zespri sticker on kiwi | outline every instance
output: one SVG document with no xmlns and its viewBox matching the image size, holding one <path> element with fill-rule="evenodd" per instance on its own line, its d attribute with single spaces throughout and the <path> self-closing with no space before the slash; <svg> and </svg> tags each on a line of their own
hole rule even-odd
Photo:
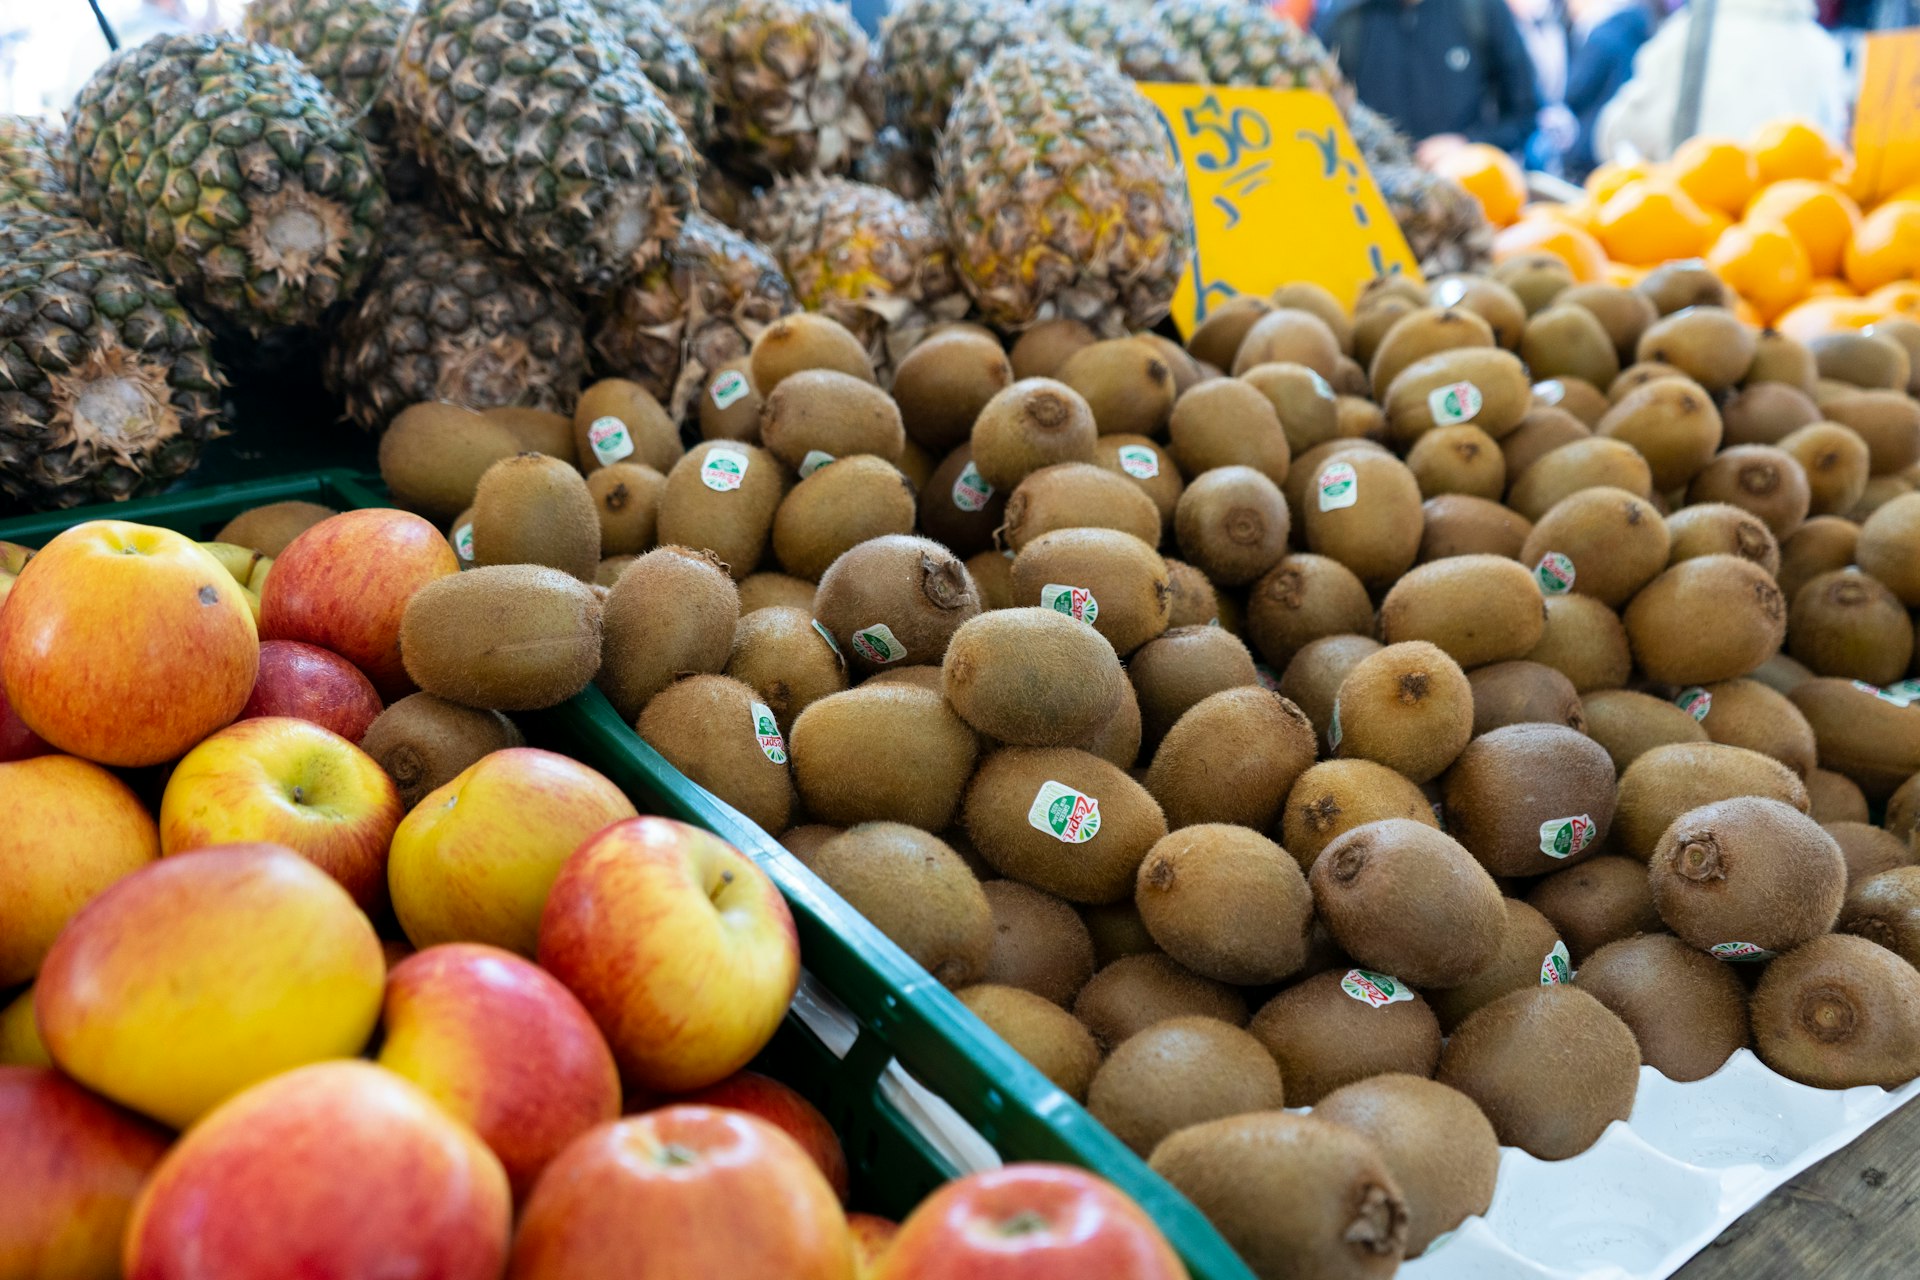
<svg viewBox="0 0 1920 1280">
<path fill-rule="evenodd" d="M 588 441 L 597 461 L 604 467 L 634 454 L 635 448 L 631 435 L 622 419 L 608 415 L 595 419 L 588 427 Z"/>
<path fill-rule="evenodd" d="M 1576 568 L 1570 557 L 1560 552 L 1549 551 L 1543 555 L 1534 570 L 1534 576 L 1544 595 L 1562 595 L 1572 590 L 1576 576 Z"/>
<path fill-rule="evenodd" d="M 976 512 L 984 508 L 994 492 L 992 485 L 984 479 L 973 462 L 969 460 L 956 478 L 951 489 L 952 502 L 958 509 L 969 512 Z"/>
<path fill-rule="evenodd" d="M 1572 970 L 1569 952 L 1564 942 L 1556 941 L 1554 946 L 1544 959 L 1540 971 L 1540 982 L 1542 986 L 1564 985 L 1572 980 Z"/>
<path fill-rule="evenodd" d="M 1776 953 L 1749 942 L 1724 942 L 1715 944 L 1708 949 L 1711 954 L 1724 961 L 1741 962 L 1754 962 L 1775 959 Z"/>
<path fill-rule="evenodd" d="M 1539 847 L 1541 852 L 1551 857 L 1566 858 L 1583 851 L 1592 844 L 1597 836 L 1596 826 L 1589 815 L 1581 814 L 1548 820 L 1539 826 Z"/>
<path fill-rule="evenodd" d="M 1479 388 L 1469 381 L 1462 381 L 1433 389 L 1428 395 L 1428 406 L 1434 423 L 1439 426 L 1453 425 L 1469 421 L 1479 413 L 1484 404 L 1484 398 Z"/>
<path fill-rule="evenodd" d="M 1126 445 L 1118 448 L 1117 455 L 1120 467 L 1128 475 L 1137 479 L 1155 479 L 1160 473 L 1158 454 L 1150 447 L 1134 445 Z"/>
<path fill-rule="evenodd" d="M 775 764 L 786 764 L 788 757 L 783 737 L 778 728 L 776 719 L 770 708 L 760 702 L 754 702 L 750 704 L 756 741 L 768 760 Z"/>
<path fill-rule="evenodd" d="M 1357 503 L 1357 472 L 1353 466 L 1344 462 L 1335 462 L 1323 469 L 1317 479 L 1316 484 L 1320 511 L 1327 511 L 1351 507 Z"/>
<path fill-rule="evenodd" d="M 1411 1002 L 1415 993 L 1396 977 L 1356 968 L 1347 971 L 1340 981 L 1341 990 L 1351 998 L 1378 1008 L 1397 1002 Z"/>
<path fill-rule="evenodd" d="M 737 490 L 741 487 L 750 464 L 750 456 L 740 450 L 724 446 L 715 446 L 703 457 L 699 474 L 703 484 L 710 489 L 722 492 Z"/>
<path fill-rule="evenodd" d="M 1085 844 L 1097 835 L 1102 823 L 1097 800 L 1059 782 L 1048 780 L 1040 787 L 1028 811 L 1028 822 L 1033 828 L 1066 844 Z"/>
<path fill-rule="evenodd" d="M 1712 701 L 1712 694 L 1701 686 L 1692 686 L 1681 691 L 1673 700 L 1675 705 L 1687 713 L 1696 721 L 1703 721 L 1710 712 Z"/>
<path fill-rule="evenodd" d="M 1064 614 L 1088 624 L 1094 623 L 1099 613 L 1098 601 L 1089 589 L 1070 585 L 1049 583 L 1043 586 L 1040 595 L 1040 607 Z"/>
<path fill-rule="evenodd" d="M 900 661 L 907 656 L 906 648 L 885 624 L 876 624 L 854 632 L 850 641 L 855 650 L 872 662 L 885 665 Z"/>
</svg>

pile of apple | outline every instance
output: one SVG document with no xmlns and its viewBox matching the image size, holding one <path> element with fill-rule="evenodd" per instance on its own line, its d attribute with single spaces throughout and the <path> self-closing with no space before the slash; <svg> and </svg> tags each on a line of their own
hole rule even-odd
<svg viewBox="0 0 1920 1280">
<path fill-rule="evenodd" d="M 745 1070 L 784 1018 L 801 970 L 795 927 L 779 891 L 750 858 L 705 831 L 638 813 L 609 780 L 568 757 L 523 747 L 489 754 L 405 812 L 392 779 L 354 743 L 387 699 L 409 691 L 397 649 L 400 617 L 413 590 L 456 567 L 449 549 L 394 535 L 419 521 L 396 510 L 322 521 L 264 576 L 174 532 L 112 520 L 76 525 L 35 555 L 0 546 L 0 1279 L 283 1280 L 287 1278 L 847 1280 L 983 1276 L 1169 1280 L 1185 1270 L 1138 1206 L 1092 1175 L 1049 1165 L 1016 1166 L 948 1184 L 900 1225 L 846 1211 L 848 1162 L 827 1119 L 790 1088 Z M 265 660 L 255 611 L 293 647 Z"/>
</svg>

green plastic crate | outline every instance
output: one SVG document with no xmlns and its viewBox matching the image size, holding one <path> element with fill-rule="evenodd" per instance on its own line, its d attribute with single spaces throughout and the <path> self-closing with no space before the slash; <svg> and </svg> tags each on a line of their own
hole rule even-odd
<svg viewBox="0 0 1920 1280">
<path fill-rule="evenodd" d="M 1194 1208 L 1086 1112 L 992 1034 L 944 988 L 756 825 L 675 770 L 623 722 L 597 688 L 558 707 L 515 717 L 531 743 L 569 754 L 608 775 L 641 809 L 710 830 L 751 855 L 780 887 L 794 915 L 807 974 L 852 1016 L 854 1036 L 843 1057 L 797 1012 L 791 1014 L 755 1066 L 792 1084 L 820 1107 L 843 1137 L 853 1174 L 855 1205 L 900 1218 L 937 1186 L 966 1171 L 958 1150 L 909 1114 L 890 1062 L 939 1098 L 1005 1161 L 1050 1161 L 1081 1165 L 1110 1179 L 1151 1214 L 1185 1260 L 1195 1280 L 1252 1280 L 1252 1274 Z M 384 504 L 378 481 L 333 470 L 182 492 L 110 506 L 49 513 L 0 523 L 0 539 L 36 546 L 82 520 L 105 517 L 161 525 L 204 539 L 242 510 L 268 502 L 303 500 L 344 508 Z"/>
</svg>

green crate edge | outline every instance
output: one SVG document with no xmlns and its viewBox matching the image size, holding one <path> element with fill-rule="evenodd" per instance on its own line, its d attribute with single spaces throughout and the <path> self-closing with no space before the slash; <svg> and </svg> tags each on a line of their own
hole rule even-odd
<svg viewBox="0 0 1920 1280">
<path fill-rule="evenodd" d="M 1071 1163 L 1097 1172 L 1132 1197 L 1157 1222 L 1197 1280 L 1253 1280 L 1253 1274 L 1197 1210 L 1077 1104 L 989 1031 L 958 1000 L 756 825 L 673 768 L 623 722 L 596 688 L 558 707 L 516 717 L 534 741 L 553 743 L 598 769 L 650 810 L 711 831 L 750 854 L 774 879 L 794 915 L 808 969 L 848 1008 L 860 1025 L 859 1038 L 842 1061 L 791 1013 L 771 1051 L 824 1089 L 823 1076 L 859 1072 L 866 1104 L 830 1115 L 847 1139 L 849 1159 L 865 1169 L 895 1214 L 930 1189 L 928 1172 L 943 1180 L 960 1173 L 878 1092 L 878 1075 L 893 1056 L 912 1076 L 953 1107 L 1005 1160 Z M 301 473 L 0 521 L 0 540 L 38 544 L 85 520 L 105 518 L 177 526 L 198 522 L 197 536 L 210 536 L 210 526 L 254 505 L 294 499 L 360 507 L 384 505 L 377 480 L 338 470 Z M 888 1153 L 880 1129 L 911 1152 Z"/>
</svg>

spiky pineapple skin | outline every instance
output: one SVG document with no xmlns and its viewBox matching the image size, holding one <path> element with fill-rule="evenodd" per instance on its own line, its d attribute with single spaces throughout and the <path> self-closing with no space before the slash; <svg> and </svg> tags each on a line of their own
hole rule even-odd
<svg viewBox="0 0 1920 1280">
<path fill-rule="evenodd" d="M 1481 272 L 1491 266 L 1494 232 L 1478 201 L 1458 183 L 1410 164 L 1387 164 L 1374 169 L 1373 177 L 1422 271 L 1428 277 L 1465 272 Z"/>
<path fill-rule="evenodd" d="M 528 265 L 556 288 L 590 294 L 606 293 L 659 258 L 695 202 L 696 154 L 669 107 L 647 79 L 638 59 L 582 0 L 424 0 L 395 72 L 397 111 L 408 140 L 426 163 L 440 191 L 470 230 Z"/>
<path fill-rule="evenodd" d="M 937 156 L 947 237 L 964 284 L 988 322 L 1012 331 L 1061 316 L 1079 319 L 1111 337 L 1146 328 L 1165 317 L 1192 250 L 1192 222 L 1184 181 L 1170 160 L 1158 116 L 1147 100 L 1101 56 L 1055 43 L 1005 48 L 971 79 L 955 104 Z"/>
<path fill-rule="evenodd" d="M 371 260 L 388 201 L 375 161 L 324 88 L 288 51 L 220 36 L 163 36 L 114 54 L 81 89 L 70 116 L 69 178 L 84 215 L 157 267 L 199 314 L 257 335 L 274 327 L 316 325 L 330 307 L 353 293 Z"/>
<path fill-rule="evenodd" d="M 933 195 L 932 157 L 930 153 L 912 145 L 898 127 L 889 124 L 881 130 L 873 142 L 862 153 L 855 165 L 853 176 L 857 181 L 884 188 L 910 201 L 921 201 Z"/>
<path fill-rule="evenodd" d="M 0 207 L 23 208 L 78 217 L 78 207 L 60 173 L 55 158 L 62 143 L 48 122 L 23 117 L 0 115 Z"/>
<path fill-rule="evenodd" d="M 1036 0 L 1036 5 L 1074 44 L 1114 58 L 1127 78 L 1144 82 L 1200 83 L 1206 81 L 1206 69 L 1195 53 L 1180 46 L 1169 31 L 1155 20 L 1146 6 L 1111 0 Z"/>
<path fill-rule="evenodd" d="M 703 64 L 688 37 L 655 0 L 587 0 L 600 17 L 618 32 L 624 44 L 637 56 L 648 79 L 662 95 L 695 148 L 706 148 L 714 139 L 713 93 Z"/>
<path fill-rule="evenodd" d="M 1307 89 L 1323 92 L 1343 103 L 1352 97 L 1333 57 L 1315 37 L 1263 7 L 1238 0 L 1163 0 L 1153 8 L 1154 17 L 1179 45 L 1200 59 L 1207 83 Z"/>
<path fill-rule="evenodd" d="M 885 86 L 887 123 L 901 130 L 911 146 L 930 153 L 956 99 L 972 74 L 1002 46 L 1037 42 L 1060 34 L 1042 11 L 1019 0 L 906 0 L 891 11 L 882 26 L 880 59 Z"/>
<path fill-rule="evenodd" d="M 325 357 L 324 374 L 328 387 L 343 397 L 349 417 L 367 430 L 379 432 L 406 405 L 439 399 L 476 408 L 523 405 L 570 412 L 587 368 L 582 318 L 577 308 L 517 263 L 419 206 L 404 206 L 391 218 L 381 261 L 366 291 L 341 319 Z"/>
</svg>

